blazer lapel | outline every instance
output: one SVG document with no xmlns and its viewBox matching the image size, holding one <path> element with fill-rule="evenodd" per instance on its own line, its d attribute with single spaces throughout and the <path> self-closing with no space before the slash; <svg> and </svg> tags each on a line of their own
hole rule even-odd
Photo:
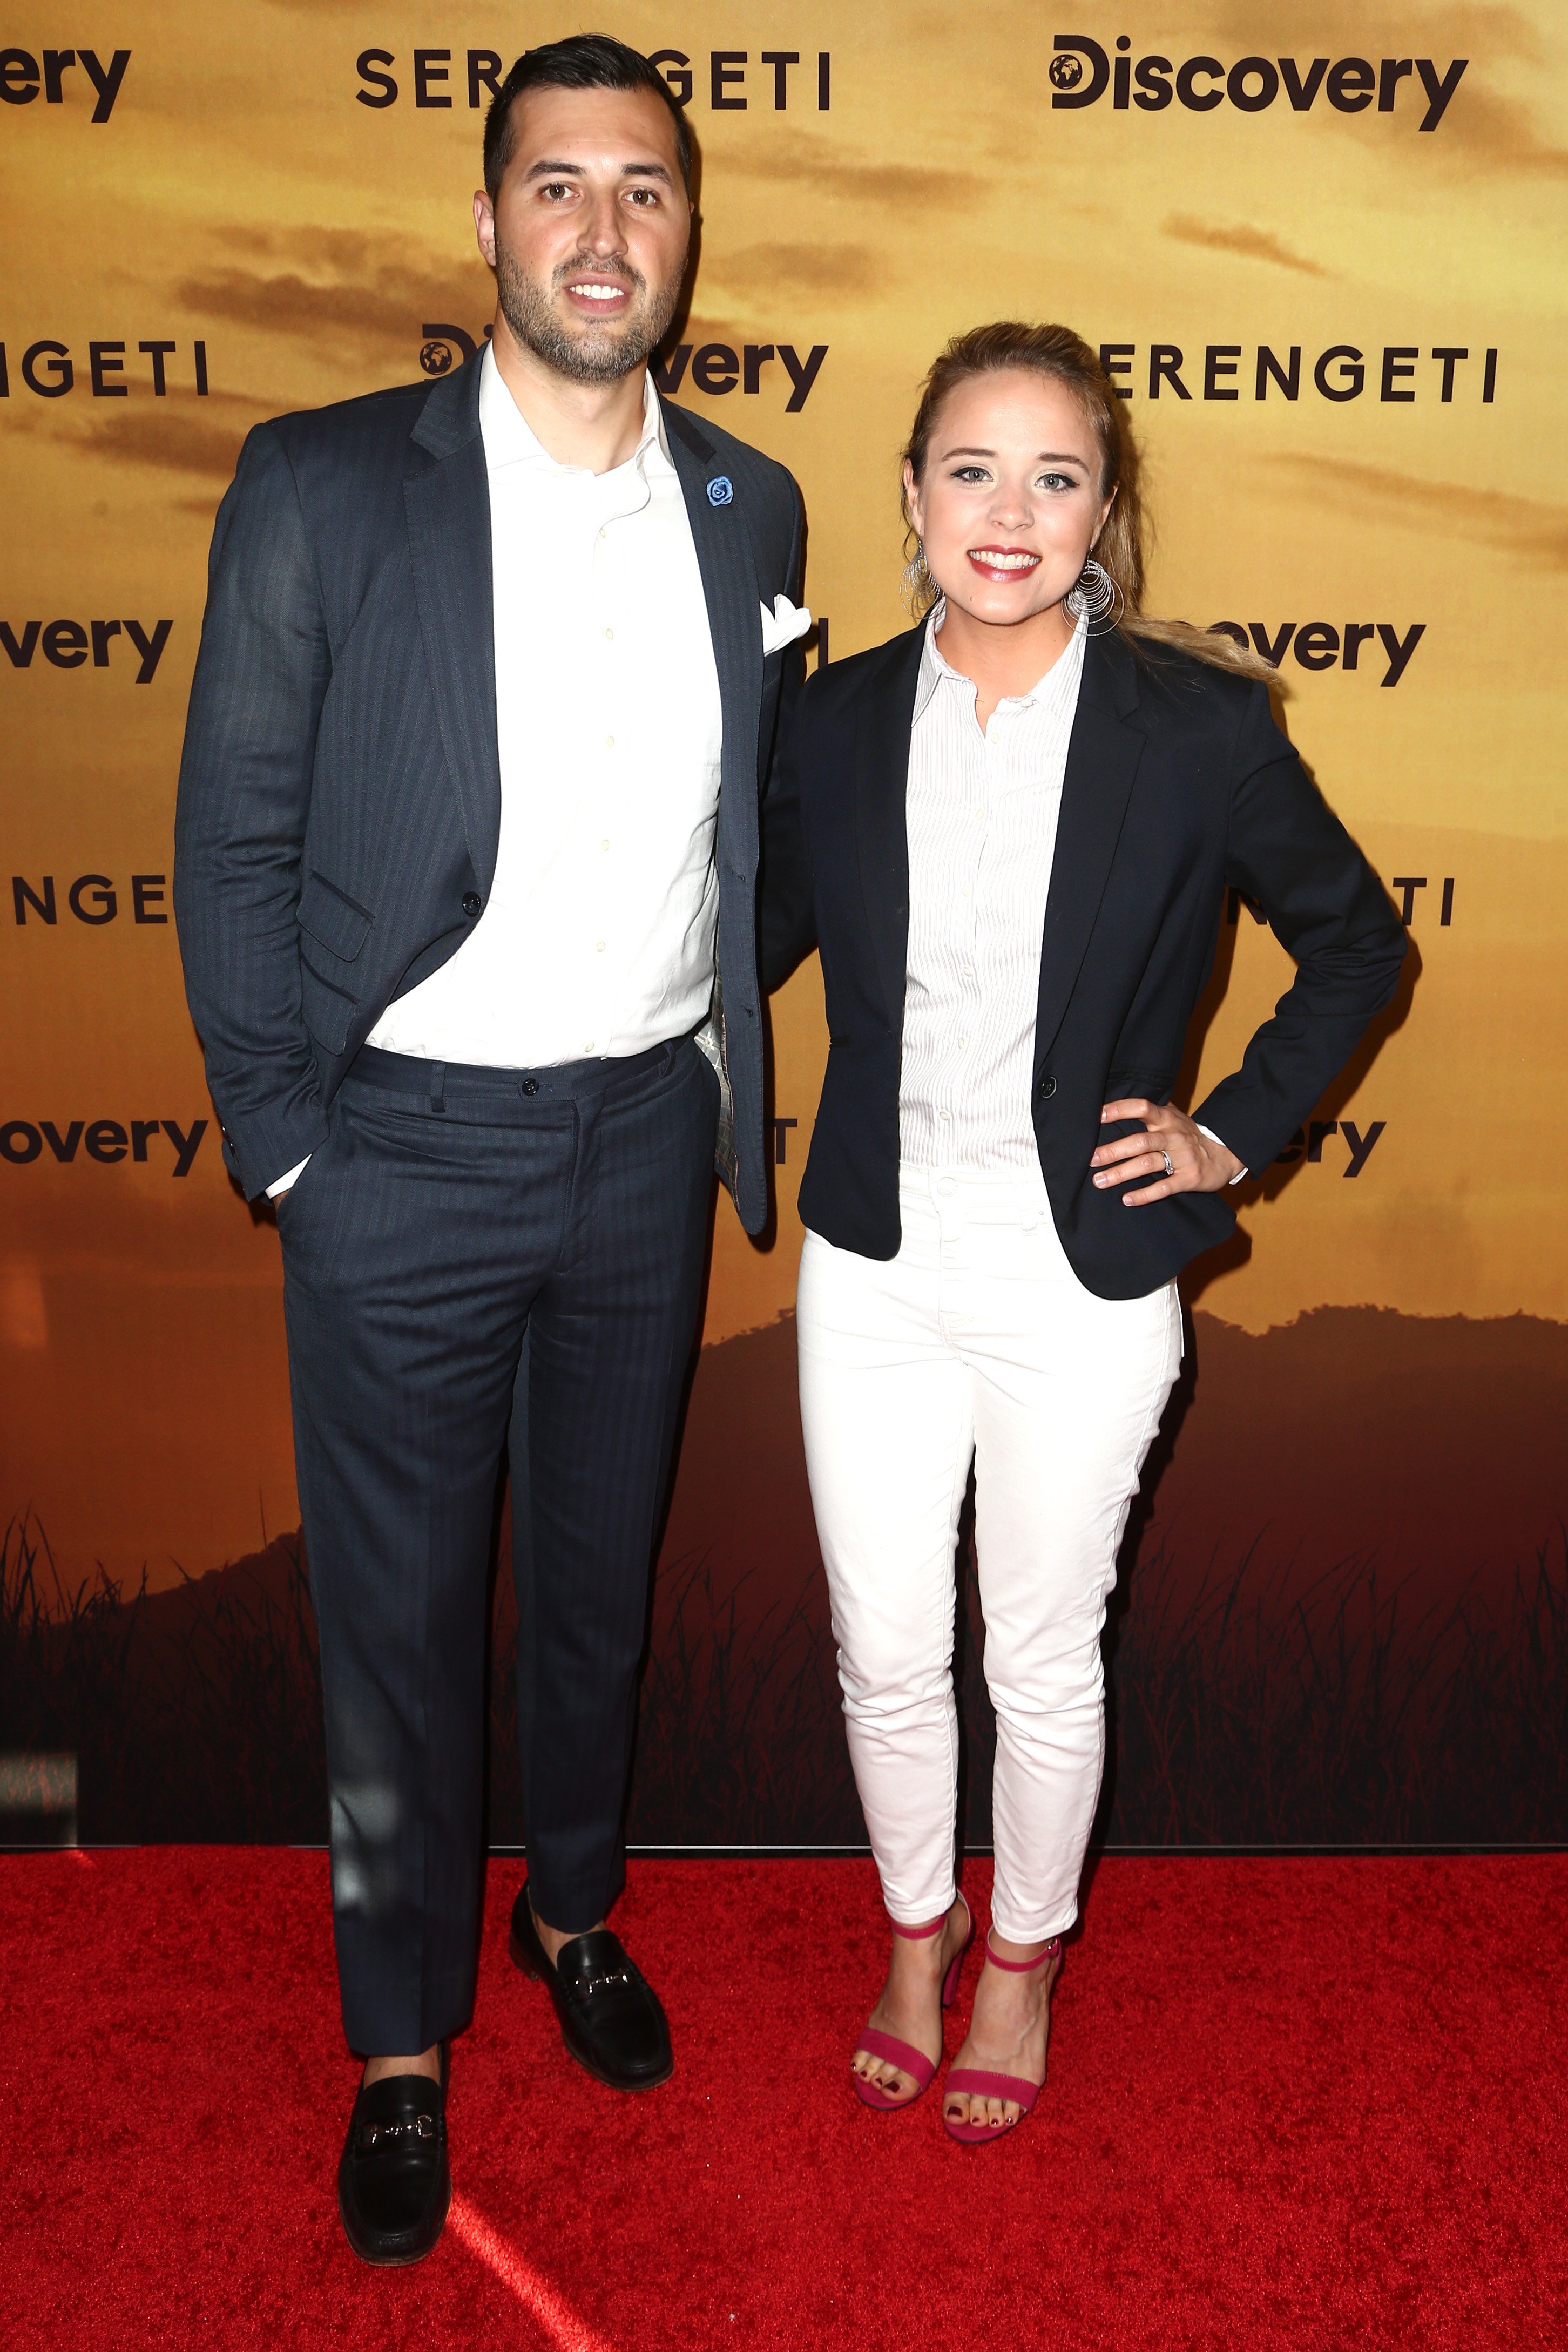
<svg viewBox="0 0 1568 2352">
<path fill-rule="evenodd" d="M 1053 1045 L 1083 961 L 1111 866 L 1145 740 L 1138 728 L 1126 722 L 1138 702 L 1134 658 L 1116 638 L 1091 638 L 1087 647 L 1079 704 L 1069 741 L 1043 936 L 1035 1045 L 1036 1074 Z"/>
<path fill-rule="evenodd" d="M 856 820 L 861 890 L 875 966 L 881 986 L 889 1024 L 896 1033 L 901 1030 L 907 975 L 910 886 L 907 816 L 907 795 L 911 732 L 924 635 L 923 622 L 895 642 L 888 667 L 874 689 L 860 699 L 856 750 Z"/>
<path fill-rule="evenodd" d="M 763 676 L 761 600 L 753 543 L 741 497 L 713 446 L 687 413 L 661 400 L 668 446 L 681 486 L 703 585 L 721 696 L 722 735 L 719 825 L 725 854 L 721 862 L 753 877 L 757 867 L 759 826 L 757 748 Z"/>
<path fill-rule="evenodd" d="M 416 603 L 446 759 L 459 802 L 469 854 L 481 890 L 488 897 L 494 877 L 500 834 L 500 790 L 494 657 L 491 532 L 487 467 L 478 415 L 481 359 L 476 358 L 432 388 L 411 435 L 403 488 Z"/>
</svg>

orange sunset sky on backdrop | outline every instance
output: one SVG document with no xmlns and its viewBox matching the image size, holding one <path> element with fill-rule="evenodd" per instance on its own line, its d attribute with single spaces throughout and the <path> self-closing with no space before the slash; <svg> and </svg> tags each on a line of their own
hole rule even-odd
<svg viewBox="0 0 1568 2352">
<path fill-rule="evenodd" d="M 1206 1312 L 1258 1331 L 1322 1303 L 1376 1303 L 1417 1315 L 1568 1317 L 1563 1208 L 1568 835 L 1551 698 L 1558 679 L 1568 518 L 1561 443 L 1563 12 L 1544 5 L 1133 5 L 1081 12 L 1109 51 L 1125 32 L 1131 58 L 1404 56 L 1470 60 L 1433 132 L 1414 76 L 1388 110 L 1185 110 L 1051 109 L 1051 19 L 1036 5 L 568 8 L 92 1 L 70 16 L 18 5 L 5 37 L 36 56 L 62 37 L 132 58 L 106 123 L 78 68 L 61 100 L 0 108 L 8 247 L 5 305 L 5 620 L 174 619 L 150 685 L 123 632 L 102 667 L 3 660 L 5 875 L 58 878 L 59 921 L 18 925 L 0 901 L 0 1119 L 191 1121 L 210 1115 L 170 927 L 131 920 L 129 877 L 169 872 L 174 792 L 212 518 L 246 427 L 260 417 L 414 378 L 426 321 L 480 331 L 492 299 L 468 222 L 482 117 L 467 104 L 467 50 L 503 53 L 589 24 L 690 58 L 702 165 L 700 257 L 684 342 L 828 347 L 803 409 L 776 359 L 755 394 L 679 396 L 791 465 L 812 516 L 807 594 L 840 657 L 903 626 L 896 466 L 922 370 L 948 334 L 991 316 L 1054 317 L 1124 347 L 1158 532 L 1150 606 L 1204 621 L 1423 626 L 1396 687 L 1375 636 L 1352 671 L 1282 662 L 1289 732 L 1384 877 L 1426 877 L 1412 908 L 1420 971 L 1406 1018 L 1326 1116 L 1384 1130 L 1353 1181 L 1342 1135 L 1248 1198 L 1249 1256 L 1192 1283 Z M 161 1135 L 143 1163 L 0 1166 L 0 1517 L 31 1507 L 70 1566 L 201 1570 L 295 1519 L 276 1231 L 234 1194 L 210 1130 L 183 1180 Z M 778 1105 L 789 1132 L 775 1243 L 758 1253 L 721 1202 L 707 1338 L 766 1323 L 791 1304 L 800 1232 L 794 1206 L 825 1049 L 815 965 L 774 1005 Z M 1288 980 L 1288 960 L 1244 912 L 1196 1082 L 1212 1083 Z M 22 382 L 20 353 L 43 337 L 68 346 L 77 382 L 55 400 Z M 1337 403 L 1311 388 L 1313 362 L 1336 344 L 1365 354 L 1363 392 Z M 1300 398 L 1252 397 L 1258 346 L 1304 352 Z M 63 908 L 68 883 L 86 872 L 114 882 L 117 919 L 86 926 Z M 414 47 L 451 49 L 448 109 L 414 105 Z M 88 343 L 125 342 L 127 397 L 92 397 Z M 1147 396 L 1152 343 L 1181 346 L 1190 398 Z M 742 110 L 713 110 L 710 59 L 743 49 Z M 1203 397 L 1206 347 L 1238 347 L 1236 402 Z M 390 50 L 397 103 L 367 108 L 356 58 Z M 1379 397 L 1384 349 L 1415 352 L 1412 402 Z M 781 111 L 763 47 L 800 52 Z M 173 340 L 164 399 L 153 394 L 145 339 Z M 1465 348 L 1445 403 L 1434 349 Z M 831 56 L 829 108 L 817 106 L 819 52 Z M 194 390 L 195 341 L 205 344 L 209 391 Z M 1497 351 L 1494 400 L 1481 400 L 1485 352 Z"/>
</svg>

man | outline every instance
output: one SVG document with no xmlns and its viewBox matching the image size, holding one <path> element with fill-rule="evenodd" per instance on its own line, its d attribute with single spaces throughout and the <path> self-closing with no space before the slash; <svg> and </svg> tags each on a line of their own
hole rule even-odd
<svg viewBox="0 0 1568 2352">
<path fill-rule="evenodd" d="M 436 2244 L 447 2210 L 446 2045 L 471 2016 L 478 1931 L 487 1552 L 500 1457 L 510 1456 L 519 1619 L 519 1723 L 530 1875 L 513 1913 L 512 1958 L 548 1984 L 572 2054 L 617 2088 L 660 2082 L 673 2063 L 659 2001 L 604 1921 L 624 1878 L 620 1830 L 651 1552 L 699 1302 L 715 1146 L 748 1231 L 765 1217 L 761 1018 L 754 929 L 760 794 L 797 663 L 800 498 L 784 468 L 657 399 L 646 364 L 673 319 L 690 236 L 689 134 L 662 78 L 620 42 L 585 36 L 536 48 L 514 65 L 488 115 L 476 230 L 499 289 L 489 349 L 457 375 L 275 421 L 250 435 L 217 520 L 177 807 L 175 901 L 188 986 L 230 1169 L 247 1193 L 279 1200 L 299 1481 L 324 1673 L 335 1939 L 346 2036 L 367 2059 L 339 2171 L 340 2209 L 353 2247 L 368 2262 L 413 2262 Z"/>
</svg>

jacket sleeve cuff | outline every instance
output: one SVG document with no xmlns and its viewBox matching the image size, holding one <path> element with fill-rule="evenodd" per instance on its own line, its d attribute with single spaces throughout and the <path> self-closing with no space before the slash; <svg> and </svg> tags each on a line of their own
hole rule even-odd
<svg viewBox="0 0 1568 2352">
<path fill-rule="evenodd" d="M 306 1161 L 327 1139 L 327 1118 L 319 1098 L 285 1107 L 270 1106 L 258 1112 L 219 1114 L 224 1162 L 249 1201 L 275 1196 L 297 1178 Z"/>
<path fill-rule="evenodd" d="M 1240 1160 L 1250 1175 L 1267 1169 L 1298 1121 L 1294 1118 L 1275 1132 L 1276 1125 L 1238 1075 L 1222 1081 L 1190 1114 L 1199 1129 L 1219 1140 Z"/>
<path fill-rule="evenodd" d="M 1212 1129 L 1199 1121 L 1194 1121 L 1199 1131 L 1228 1150 L 1234 1149 Z M 1251 1171 L 1244 1165 L 1237 1175 L 1227 1181 L 1233 1186 L 1244 1181 Z"/>
</svg>

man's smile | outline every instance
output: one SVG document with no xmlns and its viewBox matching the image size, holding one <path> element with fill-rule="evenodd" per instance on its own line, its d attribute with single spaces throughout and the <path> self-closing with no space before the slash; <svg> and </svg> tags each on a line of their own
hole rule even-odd
<svg viewBox="0 0 1568 2352">
<path fill-rule="evenodd" d="M 591 276 L 581 276 L 569 278 L 563 289 L 584 315 L 607 315 L 628 306 L 633 290 L 625 280 L 598 278 Z"/>
</svg>

